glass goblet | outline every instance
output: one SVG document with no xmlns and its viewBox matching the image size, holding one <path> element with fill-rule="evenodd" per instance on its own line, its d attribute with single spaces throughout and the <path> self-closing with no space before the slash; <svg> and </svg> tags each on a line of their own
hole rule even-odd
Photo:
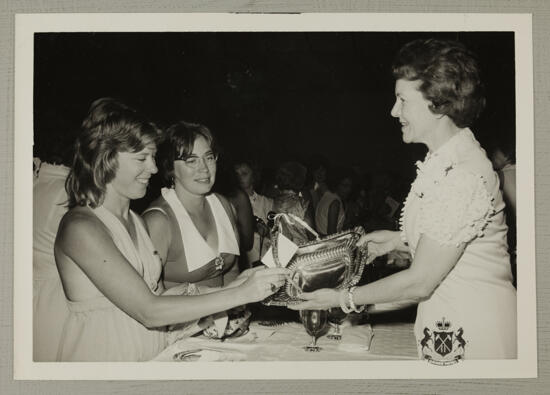
<svg viewBox="0 0 550 395">
<path fill-rule="evenodd" d="M 302 323 L 306 330 L 306 331 L 312 338 L 311 344 L 307 345 L 303 347 L 305 351 L 312 352 L 318 352 L 322 348 L 316 345 L 317 339 L 323 332 L 326 328 L 328 324 L 327 318 L 328 314 L 327 310 L 300 310 L 300 316 Z"/>
<path fill-rule="evenodd" d="M 328 310 L 328 319 L 329 325 L 333 328 L 333 332 L 328 334 L 326 338 L 339 341 L 342 337 L 341 327 L 340 326 L 344 320 L 348 315 L 339 307 L 333 307 Z"/>
</svg>

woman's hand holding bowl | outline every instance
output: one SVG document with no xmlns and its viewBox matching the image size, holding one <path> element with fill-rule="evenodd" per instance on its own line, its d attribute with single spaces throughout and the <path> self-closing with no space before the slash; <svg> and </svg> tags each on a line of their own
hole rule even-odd
<svg viewBox="0 0 550 395">
<path fill-rule="evenodd" d="M 376 258 L 387 254 L 392 251 L 397 250 L 401 241 L 399 231 L 379 230 L 368 233 L 360 238 L 357 244 L 359 246 L 367 245 L 368 249 L 368 258 L 367 263 L 371 262 Z"/>
<path fill-rule="evenodd" d="M 297 304 L 289 305 L 288 308 L 294 310 L 321 310 L 327 309 L 332 307 L 336 307 L 340 306 L 339 297 L 340 299 L 340 290 L 324 288 L 310 292 L 304 292 L 299 295 L 299 298 L 305 300 L 302 302 Z"/>
<path fill-rule="evenodd" d="M 245 278 L 240 286 L 247 298 L 249 303 L 261 301 L 275 292 L 284 285 L 289 270 L 281 267 L 273 268 L 266 268 L 264 265 L 256 268 L 246 270 L 234 281 L 240 281 L 241 277 Z"/>
</svg>

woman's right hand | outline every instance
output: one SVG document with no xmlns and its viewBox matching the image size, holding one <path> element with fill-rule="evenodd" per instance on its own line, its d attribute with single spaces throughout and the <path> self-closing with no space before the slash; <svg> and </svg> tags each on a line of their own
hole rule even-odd
<svg viewBox="0 0 550 395">
<path fill-rule="evenodd" d="M 228 289 L 229 288 L 234 288 L 244 283 L 252 274 L 253 273 L 259 270 L 264 270 L 267 268 L 263 265 L 260 266 L 251 268 L 245 270 L 238 275 L 234 280 L 227 284 L 224 288 Z"/>
<path fill-rule="evenodd" d="M 377 257 L 385 255 L 398 248 L 398 246 L 401 241 L 399 231 L 379 230 L 367 234 L 361 237 L 356 245 L 361 246 L 366 245 L 368 249 L 368 256 L 367 263 L 371 262 Z"/>
<path fill-rule="evenodd" d="M 259 302 L 277 291 L 281 287 L 285 284 L 286 277 L 289 273 L 289 269 L 277 267 L 279 268 L 256 268 L 252 269 L 244 282 L 239 287 L 245 295 L 243 296 L 247 299 L 246 303 Z"/>
</svg>

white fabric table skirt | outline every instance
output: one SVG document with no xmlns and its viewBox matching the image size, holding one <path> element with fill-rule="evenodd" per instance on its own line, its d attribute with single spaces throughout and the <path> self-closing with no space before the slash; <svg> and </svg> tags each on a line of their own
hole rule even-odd
<svg viewBox="0 0 550 395">
<path fill-rule="evenodd" d="M 418 356 L 412 323 L 397 323 L 366 325 L 342 326 L 342 339 L 338 341 L 322 336 L 317 340 L 317 344 L 323 349 L 319 352 L 305 352 L 303 346 L 310 344 L 311 338 L 300 323 L 287 323 L 272 327 L 260 325 L 256 322 L 251 322 L 249 333 L 240 337 L 223 341 L 211 339 L 201 336 L 186 338 L 175 343 L 168 347 L 152 360 L 165 362 L 177 360 L 174 356 L 185 351 L 189 352 L 183 361 L 306 361 L 310 360 L 323 361 L 372 360 L 417 360 Z"/>
</svg>

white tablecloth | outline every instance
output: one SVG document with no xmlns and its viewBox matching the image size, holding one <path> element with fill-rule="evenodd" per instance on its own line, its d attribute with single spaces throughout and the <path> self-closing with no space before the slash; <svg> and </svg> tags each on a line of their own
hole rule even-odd
<svg viewBox="0 0 550 395">
<path fill-rule="evenodd" d="M 300 323 L 285 323 L 275 327 L 263 326 L 256 322 L 251 322 L 249 333 L 238 338 L 223 341 L 210 339 L 203 336 L 193 337 L 181 340 L 168 347 L 156 357 L 154 361 L 173 361 L 175 355 L 184 351 L 193 351 L 185 360 L 190 361 L 299 361 L 315 360 L 321 361 L 418 359 L 412 323 L 377 324 L 372 327 L 367 325 L 344 326 L 341 341 L 332 340 L 323 335 L 316 343 L 323 349 L 319 352 L 307 352 L 303 350 L 303 346 L 309 344 L 311 338 Z M 369 350 L 368 345 L 370 340 L 372 330 L 374 334 Z"/>
</svg>

